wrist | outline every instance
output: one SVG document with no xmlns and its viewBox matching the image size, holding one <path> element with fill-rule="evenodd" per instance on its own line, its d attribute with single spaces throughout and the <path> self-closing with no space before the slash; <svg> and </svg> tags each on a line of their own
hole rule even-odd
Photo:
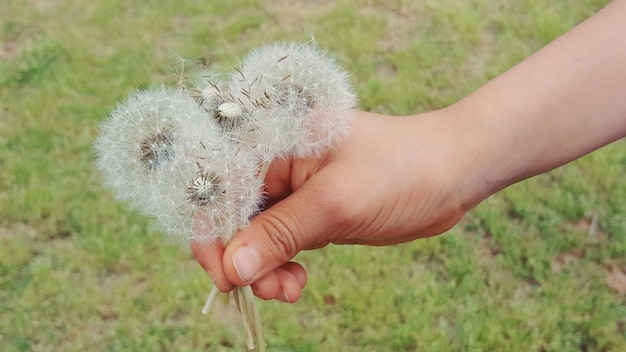
<svg viewBox="0 0 626 352">
<path fill-rule="evenodd" d="M 414 174 L 424 174 L 424 167 L 428 168 L 427 172 L 442 201 L 449 210 L 465 213 L 498 189 L 499 185 L 489 180 L 493 180 L 495 176 L 490 173 L 490 161 L 492 157 L 489 153 L 489 149 L 481 143 L 483 131 L 469 121 L 470 110 L 455 104 L 446 108 L 409 117 L 411 125 L 403 127 L 411 133 L 411 139 L 414 145 L 411 150 L 419 150 L 425 154 L 424 158 L 413 159 L 412 169 Z"/>
<path fill-rule="evenodd" d="M 533 164 L 532 154 L 523 151 L 522 144 L 515 132 L 519 128 L 508 124 L 503 118 L 495 117 L 486 104 L 473 104 L 462 101 L 441 110 L 443 117 L 455 143 L 455 151 L 454 162 L 449 172 L 457 176 L 458 190 L 464 210 L 469 210 L 491 195 L 527 177 L 530 172 L 524 166 Z"/>
</svg>

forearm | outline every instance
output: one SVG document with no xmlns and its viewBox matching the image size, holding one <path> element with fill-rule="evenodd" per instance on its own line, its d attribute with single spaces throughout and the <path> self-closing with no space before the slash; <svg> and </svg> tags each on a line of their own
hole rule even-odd
<svg viewBox="0 0 626 352">
<path fill-rule="evenodd" d="M 467 187 L 474 190 L 468 202 L 470 206 L 508 185 L 564 164 L 626 135 L 626 20 L 626 0 L 616 0 L 584 22 L 511 69 L 491 81 L 463 100 L 449 108 L 455 116 L 463 115 L 458 121 L 470 162 L 472 184 Z"/>
</svg>

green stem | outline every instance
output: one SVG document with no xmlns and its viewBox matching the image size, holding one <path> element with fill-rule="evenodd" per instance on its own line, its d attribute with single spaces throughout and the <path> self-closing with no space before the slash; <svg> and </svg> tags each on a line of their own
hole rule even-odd
<svg viewBox="0 0 626 352">
<path fill-rule="evenodd" d="M 241 290 L 241 286 L 237 286 L 232 292 L 235 299 L 236 304 L 241 315 L 244 327 L 246 338 L 247 351 L 256 351 L 257 344 L 256 341 L 256 336 L 254 332 L 254 327 L 252 326 L 251 315 L 248 309 L 247 299 Z"/>
<path fill-rule="evenodd" d="M 201 312 L 207 316 L 216 298 L 219 293 L 219 291 L 215 285 L 214 285 L 204 306 Z"/>
<path fill-rule="evenodd" d="M 262 325 L 260 315 L 256 304 L 255 297 L 252 290 L 250 285 L 249 285 L 239 287 L 240 292 L 243 296 L 242 302 L 246 307 L 245 311 L 249 316 L 249 320 L 251 320 L 253 334 L 254 332 L 257 347 L 256 352 L 265 352 L 266 345 L 262 329 Z"/>
<path fill-rule="evenodd" d="M 271 161 L 264 161 L 261 167 L 257 177 L 259 181 L 264 181 L 265 177 L 267 174 L 271 165 Z"/>
</svg>

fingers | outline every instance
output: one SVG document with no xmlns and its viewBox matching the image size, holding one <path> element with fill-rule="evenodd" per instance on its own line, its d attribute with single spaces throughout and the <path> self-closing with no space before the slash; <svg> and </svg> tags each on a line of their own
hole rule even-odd
<svg viewBox="0 0 626 352">
<path fill-rule="evenodd" d="M 289 262 L 280 267 L 261 278 L 252 285 L 253 291 L 257 297 L 268 300 L 275 299 L 288 303 L 294 303 L 300 298 L 302 289 L 305 287 L 307 279 L 305 270 L 300 264 L 293 262 Z"/>
<path fill-rule="evenodd" d="M 196 242 L 191 242 L 191 250 L 197 260 L 202 267 L 209 275 L 216 286 L 221 292 L 228 292 L 233 288 L 233 284 L 229 281 L 223 271 L 222 260 L 224 252 L 224 246 L 218 241 L 211 244 L 203 244 Z"/>
<path fill-rule="evenodd" d="M 324 196 L 324 191 L 320 189 L 312 179 L 289 196 L 255 217 L 248 228 L 238 233 L 223 253 L 223 264 L 224 273 L 229 281 L 236 285 L 245 285 L 256 281 L 278 268 L 291 259 L 302 249 L 317 248 L 327 244 L 326 237 L 334 225 L 330 203 L 323 200 L 332 197 Z M 328 203 L 323 206 L 319 206 L 319 202 Z"/>
<path fill-rule="evenodd" d="M 272 162 L 264 181 L 267 200 L 266 208 L 289 196 L 291 193 L 299 188 L 320 168 L 324 161 L 316 158 L 310 158 L 308 159 L 277 159 Z"/>
<path fill-rule="evenodd" d="M 300 264 L 293 262 L 288 262 L 280 267 L 264 276 L 252 285 L 253 291 L 257 297 L 268 300 L 275 299 L 288 303 L 294 303 L 300 298 L 302 289 L 305 287 L 307 280 L 306 272 Z M 191 244 L 192 252 L 200 264 L 209 275 L 219 290 L 223 292 L 228 292 L 233 289 L 233 284 L 227 279 L 223 272 L 221 263 L 224 251 L 224 247 L 219 242 L 211 245 L 202 244 L 195 242 Z"/>
<path fill-rule="evenodd" d="M 272 162 L 264 181 L 265 187 L 265 192 L 270 203 L 271 202 L 275 202 L 284 198 L 292 192 L 291 181 L 290 182 L 292 167 L 292 159 L 277 159 Z"/>
<path fill-rule="evenodd" d="M 312 226 L 309 215 L 305 217 L 293 215 L 312 213 L 305 207 L 313 203 L 306 198 L 311 196 L 313 188 L 309 190 L 299 191 L 297 195 L 281 202 L 281 200 L 300 188 L 319 166 L 319 161 L 298 161 L 298 167 L 294 169 L 292 160 L 277 160 L 272 165 L 266 178 L 266 190 L 271 205 L 277 202 L 284 203 L 265 210 L 253 220 L 250 228 L 240 232 L 228 246 L 239 249 L 226 254 L 224 246 L 220 243 L 208 245 L 192 244 L 192 252 L 221 292 L 229 292 L 235 285 L 251 284 L 256 295 L 264 299 L 276 299 L 286 302 L 294 302 L 300 297 L 301 291 L 306 283 L 306 273 L 300 264 L 288 262 L 301 249 L 322 247 L 328 243 L 318 241 L 315 236 L 304 236 L 315 240 L 301 239 L 303 230 Z M 321 225 L 314 228 L 322 230 Z M 193 231 L 202 231 L 199 227 Z M 273 258 L 269 262 L 267 258 Z"/>
</svg>

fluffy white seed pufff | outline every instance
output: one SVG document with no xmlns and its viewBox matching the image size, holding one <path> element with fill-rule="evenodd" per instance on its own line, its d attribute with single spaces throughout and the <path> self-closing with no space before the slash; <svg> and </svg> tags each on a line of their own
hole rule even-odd
<svg viewBox="0 0 626 352">
<path fill-rule="evenodd" d="M 105 178 L 105 184 L 112 188 L 117 198 L 129 202 L 132 207 L 147 215 L 155 218 L 159 227 L 171 241 L 187 245 L 191 239 L 209 243 L 216 239 L 228 242 L 238 228 L 244 227 L 258 208 L 261 196 L 260 182 L 256 181 L 258 160 L 243 156 L 224 140 L 221 127 L 198 105 L 197 101 L 180 89 L 159 88 L 140 91 L 130 96 L 127 102 L 118 106 L 101 126 L 99 135 L 94 146 L 98 155 L 97 166 Z M 196 222 L 203 223 L 202 231 L 192 231 Z"/>
<path fill-rule="evenodd" d="M 256 176 L 258 171 L 258 160 L 246 157 L 243 152 L 236 149 L 229 143 L 222 143 L 221 147 L 209 153 L 201 154 L 196 158 L 196 162 L 189 162 L 181 172 L 179 181 L 163 186 L 154 195 L 162 200 L 155 199 L 158 208 L 154 215 L 158 223 L 173 240 L 185 244 L 192 240 L 203 243 L 210 243 L 217 239 L 225 243 L 229 242 L 238 230 L 247 226 L 250 219 L 258 210 L 261 203 L 262 183 Z"/>
<path fill-rule="evenodd" d="M 180 90 L 173 90 L 162 87 L 135 92 L 126 102 L 119 105 L 100 126 L 99 133 L 94 145 L 97 153 L 96 165 L 104 176 L 106 185 L 113 190 L 118 199 L 130 202 L 133 207 L 143 210 L 151 205 L 147 197 L 153 185 L 184 161 L 184 152 L 187 148 L 185 140 L 180 138 L 180 124 L 177 118 L 181 115 L 200 118 L 204 115 L 195 102 Z"/>
<path fill-rule="evenodd" d="M 238 69 L 232 73 L 228 91 L 236 100 L 245 104 L 247 128 L 236 138 L 245 144 L 252 145 L 263 159 L 270 160 L 278 156 L 292 155 L 300 157 L 319 154 L 331 146 L 346 133 L 353 115 L 352 110 L 356 105 L 356 96 L 349 81 L 347 73 L 340 68 L 336 61 L 312 43 L 287 43 L 268 44 L 250 52 L 241 62 Z"/>
</svg>

